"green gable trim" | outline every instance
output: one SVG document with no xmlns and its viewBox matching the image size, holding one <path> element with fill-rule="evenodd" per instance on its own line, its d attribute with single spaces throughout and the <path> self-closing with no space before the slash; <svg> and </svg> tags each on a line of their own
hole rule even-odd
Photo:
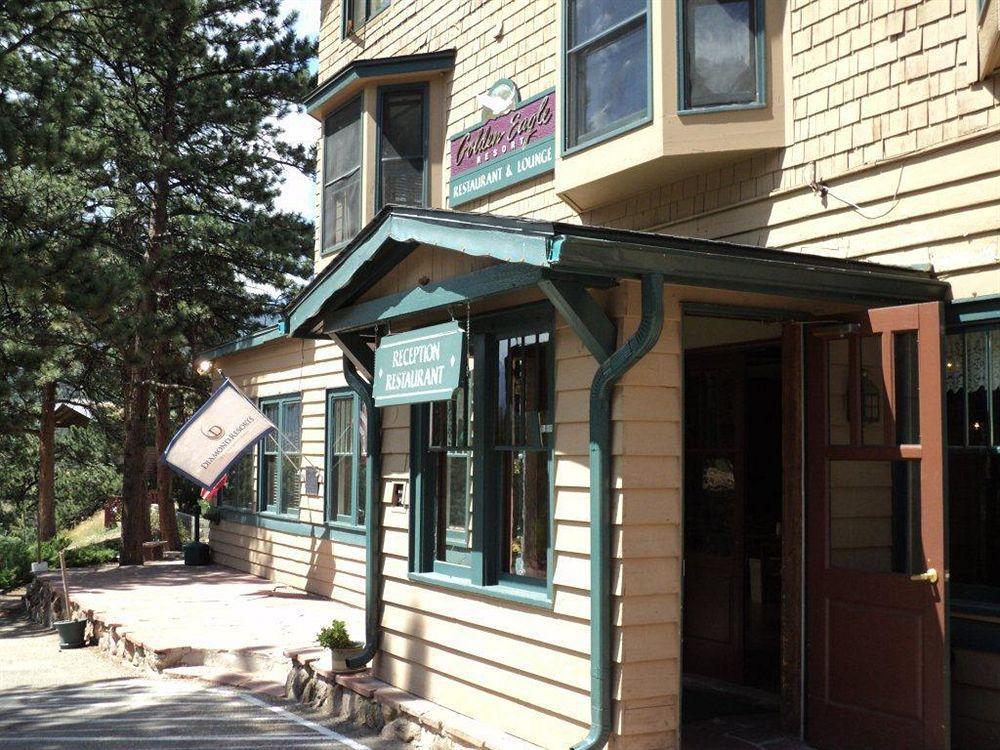
<svg viewBox="0 0 1000 750">
<path fill-rule="evenodd" d="M 305 97 L 302 103 L 308 114 L 318 118 L 318 111 L 356 82 L 371 79 L 375 80 L 399 75 L 440 72 L 454 69 L 456 50 L 450 50 L 393 57 L 356 60 L 343 67 Z"/>
<path fill-rule="evenodd" d="M 390 321 L 416 313 L 439 310 L 535 285 L 542 279 L 543 270 L 534 266 L 513 263 L 494 266 L 464 275 L 450 278 L 408 291 L 371 300 L 330 312 L 323 317 L 323 333 L 348 331 L 369 327 L 373 324 Z"/>
<path fill-rule="evenodd" d="M 610 229 L 436 209 L 386 206 L 345 249 L 339 258 L 315 277 L 287 308 L 290 334 L 299 337 L 318 336 L 322 317 L 353 303 L 419 245 L 433 246 L 473 256 L 546 269 L 552 273 L 596 281 L 626 278 L 637 279 L 649 273 L 663 273 L 668 283 L 773 294 L 802 299 L 818 299 L 870 306 L 948 299 L 951 287 L 926 270 L 902 268 L 861 261 L 838 259 L 724 242 L 626 230 Z"/>
<path fill-rule="evenodd" d="M 490 257 L 503 261 L 524 263 L 537 266 L 548 266 L 550 237 L 543 224 L 488 216 L 430 209 L 415 209 L 386 206 L 373 220 L 345 249 L 339 259 L 321 272 L 290 304 L 286 313 L 292 335 L 309 335 L 317 317 L 328 303 L 332 306 L 348 303 L 381 278 L 382 273 L 373 273 L 371 268 L 385 249 L 399 254 L 390 267 L 420 244 L 431 245 L 478 257 Z M 349 289 L 360 277 L 362 286 Z"/>
<path fill-rule="evenodd" d="M 198 354 L 196 358 L 211 360 L 241 351 L 254 348 L 286 336 L 288 332 L 287 321 L 283 320 L 273 325 Z"/>
<path fill-rule="evenodd" d="M 229 508 L 219 507 L 221 520 L 289 534 L 319 539 L 324 539 L 362 546 L 365 546 L 365 531 L 363 527 L 348 527 L 307 523 L 283 516 L 264 513 L 250 513 Z"/>
</svg>

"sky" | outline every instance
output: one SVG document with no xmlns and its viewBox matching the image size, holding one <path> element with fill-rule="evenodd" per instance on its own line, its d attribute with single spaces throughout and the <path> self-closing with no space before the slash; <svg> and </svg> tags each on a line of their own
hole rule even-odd
<svg viewBox="0 0 1000 750">
<path fill-rule="evenodd" d="M 315 220 L 315 181 L 296 170 L 286 167 L 283 171 L 284 181 L 281 193 L 276 202 L 276 207 L 281 210 L 300 213 L 310 220 Z M 284 139 L 290 143 L 312 145 L 317 142 L 319 131 L 319 123 L 304 112 L 291 112 L 279 121 L 284 131 Z M 296 10 L 299 15 L 296 26 L 299 34 L 317 38 L 319 29 L 321 0 L 282 0 L 281 5 L 282 11 L 285 15 Z M 315 71 L 316 62 L 314 59 L 312 66 Z"/>
</svg>

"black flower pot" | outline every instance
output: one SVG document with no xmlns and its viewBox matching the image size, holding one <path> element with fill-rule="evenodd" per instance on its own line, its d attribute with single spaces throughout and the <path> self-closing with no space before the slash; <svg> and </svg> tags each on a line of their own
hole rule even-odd
<svg viewBox="0 0 1000 750">
<path fill-rule="evenodd" d="M 73 649 L 85 646 L 84 637 L 87 621 L 85 620 L 64 620 L 52 623 L 60 636 L 60 649 Z"/>
</svg>

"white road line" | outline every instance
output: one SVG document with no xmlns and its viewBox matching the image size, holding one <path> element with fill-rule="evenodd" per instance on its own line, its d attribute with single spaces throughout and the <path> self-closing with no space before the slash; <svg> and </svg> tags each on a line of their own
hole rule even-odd
<svg viewBox="0 0 1000 750">
<path fill-rule="evenodd" d="M 168 743 L 185 742 L 240 743 L 302 740 L 315 740 L 315 734 L 268 734 L 235 736 L 231 735 L 181 735 L 146 737 L 124 737 L 109 735 L 99 736 L 89 735 L 63 735 L 41 736 L 34 733 L 27 733 L 18 737 L 0 736 L 0 745 L 21 742 L 29 738 L 34 743 L 71 741 L 77 743 L 90 742 L 113 743 Z M 370 750 L 359 745 L 362 750 Z"/>
<path fill-rule="evenodd" d="M 290 712 L 280 706 L 272 705 L 252 695 L 239 694 L 240 698 L 254 705 L 285 717 L 292 722 L 311 729 L 317 733 L 335 740 L 354 750 L 371 750 L 368 747 L 335 731 Z"/>
<path fill-rule="evenodd" d="M 242 722 L 277 722 L 279 718 L 268 716 L 246 716 L 237 714 L 221 716 L 191 716 L 180 714 L 161 714 L 156 716 L 104 717 L 96 718 L 86 717 L 86 724 L 103 723 L 111 724 L 116 723 L 145 722 L 154 721 L 166 722 L 180 720 L 185 723 L 192 722 L 212 722 L 219 723 L 225 721 Z M 46 727 L 57 726 L 61 724 L 76 724 L 80 721 L 68 721 L 62 718 L 55 718 L 47 720 L 43 718 L 33 719 L 0 719 L 0 727 L 24 723 L 28 721 L 35 725 Z M 156 710 L 155 706 L 150 709 Z"/>
</svg>

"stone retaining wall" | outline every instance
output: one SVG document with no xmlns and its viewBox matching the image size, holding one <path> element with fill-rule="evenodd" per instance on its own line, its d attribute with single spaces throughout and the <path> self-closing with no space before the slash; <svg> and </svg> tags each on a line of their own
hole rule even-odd
<svg viewBox="0 0 1000 750">
<path fill-rule="evenodd" d="M 415 748 L 433 750 L 539 750 L 536 746 L 376 679 L 367 671 L 345 674 L 318 666 L 324 651 L 311 649 L 306 651 L 288 651 L 293 665 L 286 682 L 286 695 L 330 715 L 379 732 L 382 738 L 412 743 Z"/>
<path fill-rule="evenodd" d="M 121 625 L 113 622 L 103 614 L 90 609 L 84 610 L 70 598 L 72 619 L 86 619 L 88 623 L 85 632 L 85 642 L 120 660 L 129 662 L 138 667 L 145 667 L 157 672 L 183 664 L 200 663 L 193 649 L 185 648 L 158 649 L 149 647 L 130 635 Z M 54 622 L 65 618 L 64 596 L 45 576 L 39 576 L 27 586 L 24 602 L 28 617 L 36 623 L 49 626 Z"/>
</svg>

